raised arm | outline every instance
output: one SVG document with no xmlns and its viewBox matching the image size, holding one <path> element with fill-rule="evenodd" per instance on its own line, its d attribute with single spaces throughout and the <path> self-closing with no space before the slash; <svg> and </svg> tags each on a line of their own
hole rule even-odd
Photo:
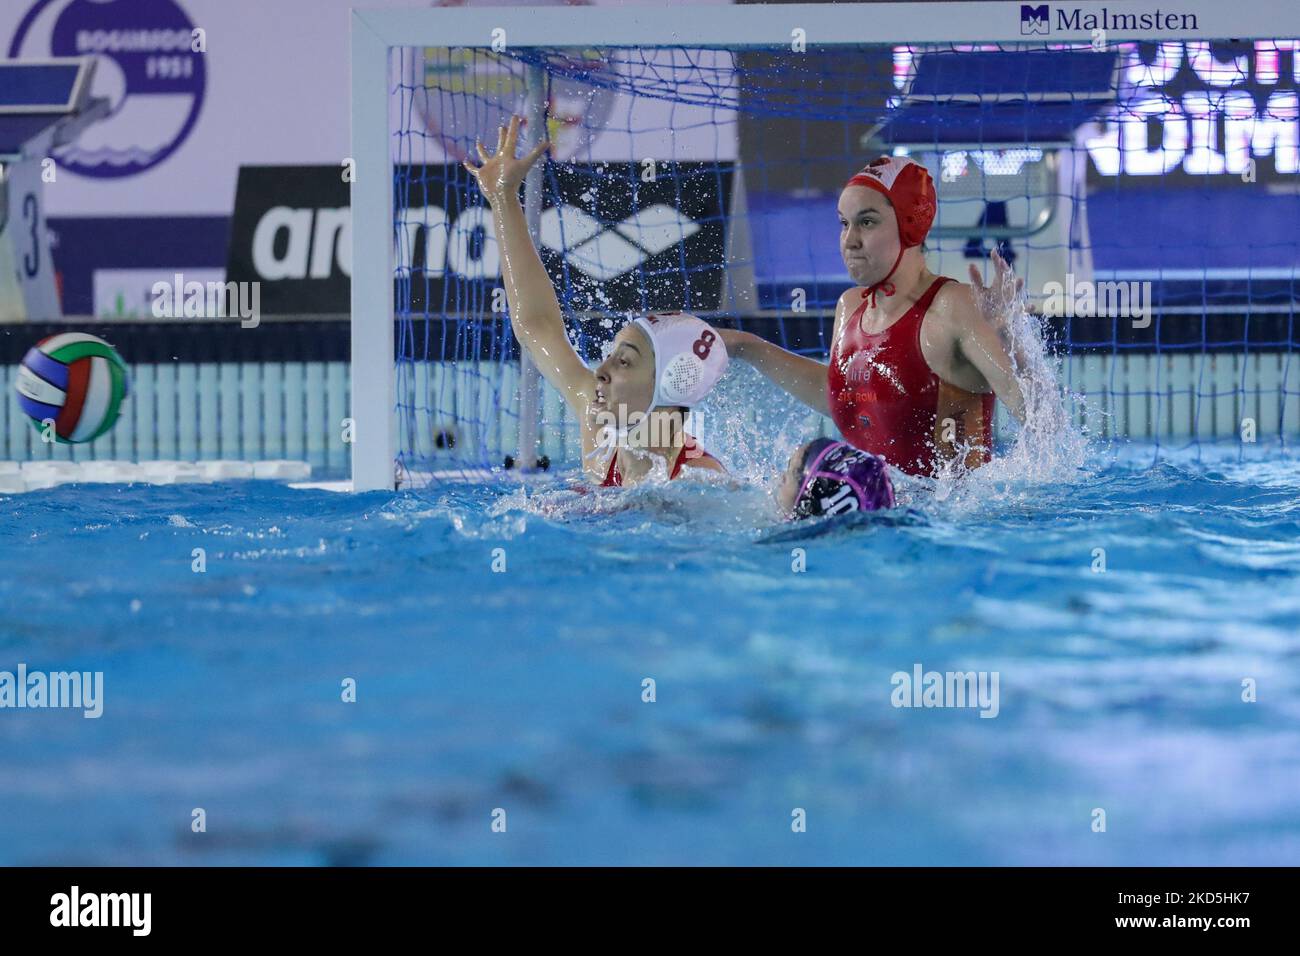
<svg viewBox="0 0 1300 956">
<path fill-rule="evenodd" d="M 1011 281 L 1011 268 L 995 247 L 990 253 L 995 269 L 995 278 L 992 284 L 986 288 L 975 262 L 969 264 L 970 285 L 975 301 L 985 318 L 998 333 L 1007 352 L 1015 361 L 1015 367 L 1022 375 L 1030 372 L 1031 357 L 1013 335 L 1010 323 L 1012 312 L 1024 284 L 1024 279 L 1016 277 L 1013 285 Z"/>
<path fill-rule="evenodd" d="M 941 322 L 932 329 L 934 334 L 943 336 L 953 349 L 953 353 L 979 373 L 998 398 L 1022 424 L 1025 418 L 1025 399 L 1014 371 L 1009 344 L 994 321 L 984 314 L 973 287 L 952 283 L 943 288 L 936 300 L 936 306 L 942 299 L 942 305 L 934 313 Z"/>
<path fill-rule="evenodd" d="M 495 234 L 501 250 L 501 268 L 514 334 L 547 381 L 558 390 L 581 420 L 594 393 L 595 378 L 570 344 L 555 290 L 530 236 L 518 191 L 530 167 L 551 145 L 543 140 L 525 156 L 515 159 L 520 117 L 512 116 L 508 126 L 500 129 L 496 154 L 491 156 L 476 142 L 481 165 L 462 164 L 475 178 L 492 209 Z"/>
</svg>

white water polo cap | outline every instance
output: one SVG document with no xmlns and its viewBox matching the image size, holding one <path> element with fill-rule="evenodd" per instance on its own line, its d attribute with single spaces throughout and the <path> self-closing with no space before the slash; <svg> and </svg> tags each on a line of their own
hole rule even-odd
<svg viewBox="0 0 1300 956">
<path fill-rule="evenodd" d="M 655 389 L 650 408 L 665 406 L 680 406 L 691 407 L 701 402 L 725 372 L 728 362 L 728 355 L 723 340 L 716 330 L 696 316 L 681 312 L 651 314 L 634 320 L 650 340 L 654 353 Z"/>
</svg>

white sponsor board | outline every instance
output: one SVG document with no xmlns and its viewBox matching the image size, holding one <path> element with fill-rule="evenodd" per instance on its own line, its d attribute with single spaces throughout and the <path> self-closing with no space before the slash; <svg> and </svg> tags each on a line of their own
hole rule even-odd
<svg viewBox="0 0 1300 956">
<path fill-rule="evenodd" d="M 4 54 L 26 58 L 93 54 L 99 57 L 94 93 L 112 100 L 112 114 L 86 131 L 72 151 L 60 155 L 59 181 L 45 189 L 50 216 L 226 215 L 231 212 L 240 165 L 341 163 L 349 151 L 349 40 L 351 7 L 420 7 L 432 4 L 405 0 L 359 4 L 352 0 L 12 0 L 0 6 L 0 42 Z M 609 128 L 572 147 L 574 159 L 624 161 L 671 155 L 677 159 L 733 159 L 737 153 L 733 116 L 701 107 L 611 92 L 598 106 Z M 439 163 L 443 158 L 439 137 L 428 134 L 420 160 Z M 552 108 L 571 116 L 592 104 L 557 99 Z M 409 124 L 427 124 L 427 119 L 415 114 Z M 194 52 L 200 30 L 204 52 Z M 714 64 L 729 70 L 729 59 Z"/>
</svg>

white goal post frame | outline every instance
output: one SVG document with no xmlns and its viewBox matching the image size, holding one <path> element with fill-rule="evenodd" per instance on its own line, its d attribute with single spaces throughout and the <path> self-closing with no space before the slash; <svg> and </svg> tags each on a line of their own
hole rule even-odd
<svg viewBox="0 0 1300 956">
<path fill-rule="evenodd" d="M 394 245 L 391 137 L 389 128 L 389 51 L 395 47 L 491 47 L 496 29 L 504 28 L 508 47 L 658 46 L 781 47 L 790 45 L 798 28 L 811 54 L 818 46 L 856 44 L 947 43 L 1091 42 L 1092 30 L 1053 30 L 1048 34 L 1020 32 L 1020 0 L 981 2 L 884 2 L 855 5 L 798 4 L 608 7 L 482 7 L 354 9 L 351 15 L 351 154 L 356 174 L 351 186 L 351 346 L 352 490 L 394 490 L 397 448 L 393 286 Z M 1229 5 L 1217 0 L 1172 0 L 1175 8 L 1162 14 L 1196 18 L 1194 30 L 1108 30 L 1106 41 L 1252 39 L 1300 36 L 1300 3 L 1285 0 Z M 1102 16 L 1108 2 L 1047 2 L 1046 6 Z M 1154 15 L 1158 1 L 1109 9 L 1110 16 Z"/>
</svg>

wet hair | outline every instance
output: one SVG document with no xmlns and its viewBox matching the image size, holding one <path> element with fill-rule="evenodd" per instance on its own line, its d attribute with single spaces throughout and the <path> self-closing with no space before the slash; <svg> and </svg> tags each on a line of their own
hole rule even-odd
<svg viewBox="0 0 1300 956">
<path fill-rule="evenodd" d="M 810 484 L 795 502 L 791 515 L 791 519 L 797 519 L 821 515 L 820 501 L 834 490 L 832 484 L 828 479 L 819 478 Z M 825 449 L 836 442 L 828 437 L 821 437 L 808 442 L 803 448 L 798 467 L 801 486 L 807 474 L 808 468 Z"/>
<path fill-rule="evenodd" d="M 799 470 L 801 477 L 805 475 L 809 466 L 823 450 L 835 443 L 834 439 L 827 437 L 820 437 L 809 442 L 805 445 L 799 463 Z"/>
</svg>

